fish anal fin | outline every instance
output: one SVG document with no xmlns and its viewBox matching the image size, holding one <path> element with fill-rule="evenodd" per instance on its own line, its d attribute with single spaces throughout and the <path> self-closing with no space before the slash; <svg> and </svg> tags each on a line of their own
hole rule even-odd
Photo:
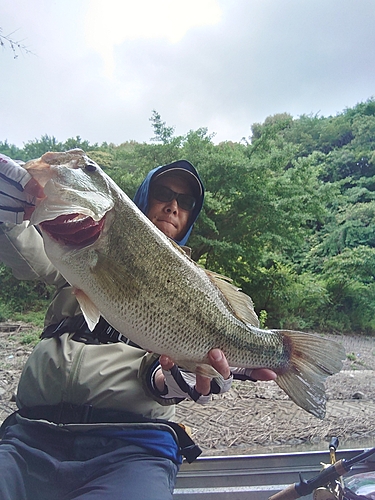
<svg viewBox="0 0 375 500">
<path fill-rule="evenodd" d="M 82 311 L 84 317 L 91 332 L 94 329 L 100 318 L 100 313 L 98 309 L 88 296 L 84 293 L 81 289 L 73 288 L 73 293 L 76 297 Z"/>
<path fill-rule="evenodd" d="M 290 355 L 290 359 L 286 367 L 280 370 L 276 370 L 277 374 L 276 382 L 288 395 L 296 404 L 318 418 L 323 419 L 325 415 L 326 401 L 325 387 L 324 383 L 327 377 L 340 371 L 342 367 L 342 363 L 345 358 L 345 351 L 341 345 L 335 342 L 313 334 L 293 331 L 277 330 L 284 337 Z"/>
<path fill-rule="evenodd" d="M 214 367 L 207 363 L 198 363 L 188 360 L 184 360 L 182 361 L 176 361 L 176 364 L 186 370 L 201 376 L 208 378 L 213 378 L 221 380 L 223 377 Z"/>
<path fill-rule="evenodd" d="M 198 375 L 209 378 L 220 378 L 221 376 L 217 370 L 210 365 L 208 364 L 203 363 L 201 364 L 197 364 L 195 369 L 195 373 Z"/>
<path fill-rule="evenodd" d="M 237 317 L 239 319 L 245 323 L 259 328 L 259 320 L 255 312 L 253 302 L 251 298 L 240 290 L 240 289 L 232 284 L 229 279 L 216 273 L 204 269 L 205 273 L 210 279 L 221 291 L 227 301 L 233 312 Z"/>
</svg>

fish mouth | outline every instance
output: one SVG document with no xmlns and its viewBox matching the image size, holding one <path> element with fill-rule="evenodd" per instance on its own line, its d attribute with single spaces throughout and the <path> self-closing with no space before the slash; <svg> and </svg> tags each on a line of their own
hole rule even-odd
<svg viewBox="0 0 375 500">
<path fill-rule="evenodd" d="M 92 217 L 76 213 L 71 214 L 64 214 L 52 220 L 45 221 L 40 223 L 42 230 L 46 232 L 54 239 L 65 244 L 83 247 L 93 244 L 100 236 L 105 220 L 105 216 L 97 222 Z"/>
</svg>

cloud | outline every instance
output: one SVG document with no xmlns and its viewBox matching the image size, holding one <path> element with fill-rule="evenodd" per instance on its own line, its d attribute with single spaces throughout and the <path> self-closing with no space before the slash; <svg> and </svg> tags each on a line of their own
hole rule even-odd
<svg viewBox="0 0 375 500">
<path fill-rule="evenodd" d="M 63 2 L 14 0 L 5 5 L 2 22 L 8 30 L 19 27 L 37 56 L 21 57 L 15 61 L 9 51 L 1 53 L 3 67 L 2 92 L 2 139 L 18 145 L 47 133 L 61 140 L 77 135 L 92 142 L 113 142 L 117 144 L 127 140 L 148 141 L 152 135 L 149 119 L 154 108 L 170 126 L 175 126 L 178 135 L 205 126 L 218 140 L 238 140 L 249 135 L 251 124 L 262 121 L 271 114 L 289 112 L 294 116 L 319 113 L 325 116 L 339 112 L 374 95 L 375 67 L 375 5 L 373 0 L 303 0 L 186 0 L 123 2 L 112 0 L 108 2 L 67 0 Z M 178 5 L 182 10 L 177 12 L 172 5 Z"/>
<path fill-rule="evenodd" d="M 87 45 L 97 51 L 103 58 L 106 74 L 111 77 L 113 73 L 115 64 L 113 54 L 115 46 L 129 40 L 147 39 L 165 39 L 171 43 L 178 43 L 192 27 L 215 24 L 220 20 L 221 12 L 216 0 L 137 0 L 108 0 L 104 2 L 100 0 L 93 0 L 89 3 L 85 23 L 85 32 Z"/>
</svg>

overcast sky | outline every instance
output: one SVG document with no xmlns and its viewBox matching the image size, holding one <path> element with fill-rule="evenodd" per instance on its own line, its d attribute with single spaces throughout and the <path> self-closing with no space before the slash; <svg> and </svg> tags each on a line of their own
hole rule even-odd
<svg viewBox="0 0 375 500">
<path fill-rule="evenodd" d="M 0 140 L 22 147 L 24 143 L 47 134 L 61 141 L 78 135 L 92 143 L 111 142 L 117 144 L 130 140 L 149 142 L 153 134 L 149 119 L 154 108 L 179 135 L 203 127 L 216 134 L 215 142 L 226 140 L 238 141 L 251 134 L 251 124 L 264 121 L 267 116 L 285 111 L 297 117 L 303 114 L 334 115 L 375 95 L 375 0 L 0 0 L 0 33 L 21 41 L 33 54 L 21 53 L 16 60 L 8 46 L 0 50 L 1 77 Z"/>
</svg>

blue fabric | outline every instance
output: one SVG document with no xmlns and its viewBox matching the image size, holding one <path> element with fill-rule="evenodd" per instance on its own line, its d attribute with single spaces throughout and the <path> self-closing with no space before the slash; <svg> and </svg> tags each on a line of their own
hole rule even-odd
<svg viewBox="0 0 375 500">
<path fill-rule="evenodd" d="M 179 465 L 182 463 L 182 457 L 180 453 L 178 445 L 172 435 L 167 431 L 156 429 L 128 429 L 108 428 L 89 432 L 96 436 L 101 436 L 115 438 L 124 440 L 128 444 L 134 444 L 142 447 L 146 449 L 156 456 L 167 458 Z"/>
<path fill-rule="evenodd" d="M 204 199 L 204 186 L 194 166 L 186 160 L 180 160 L 169 164 L 157 167 L 150 171 L 138 189 L 134 197 L 134 202 L 143 213 L 147 216 L 148 208 L 148 200 L 149 190 L 151 182 L 156 175 L 166 171 L 177 167 L 193 173 L 198 179 L 200 183 L 202 191 L 202 195 L 198 200 L 192 212 L 191 219 L 191 224 L 183 237 L 178 241 L 175 242 L 181 246 L 186 245 L 187 242 L 193 228 L 195 222 L 202 208 Z"/>
<path fill-rule="evenodd" d="M 0 444 L 0 500 L 7 500 L 171 500 L 179 466 L 171 460 L 150 454 L 144 447 L 126 443 L 122 439 L 94 435 L 89 432 L 71 432 L 57 427 L 53 428 L 33 421 L 26 424 L 14 424 L 8 427 Z"/>
</svg>

